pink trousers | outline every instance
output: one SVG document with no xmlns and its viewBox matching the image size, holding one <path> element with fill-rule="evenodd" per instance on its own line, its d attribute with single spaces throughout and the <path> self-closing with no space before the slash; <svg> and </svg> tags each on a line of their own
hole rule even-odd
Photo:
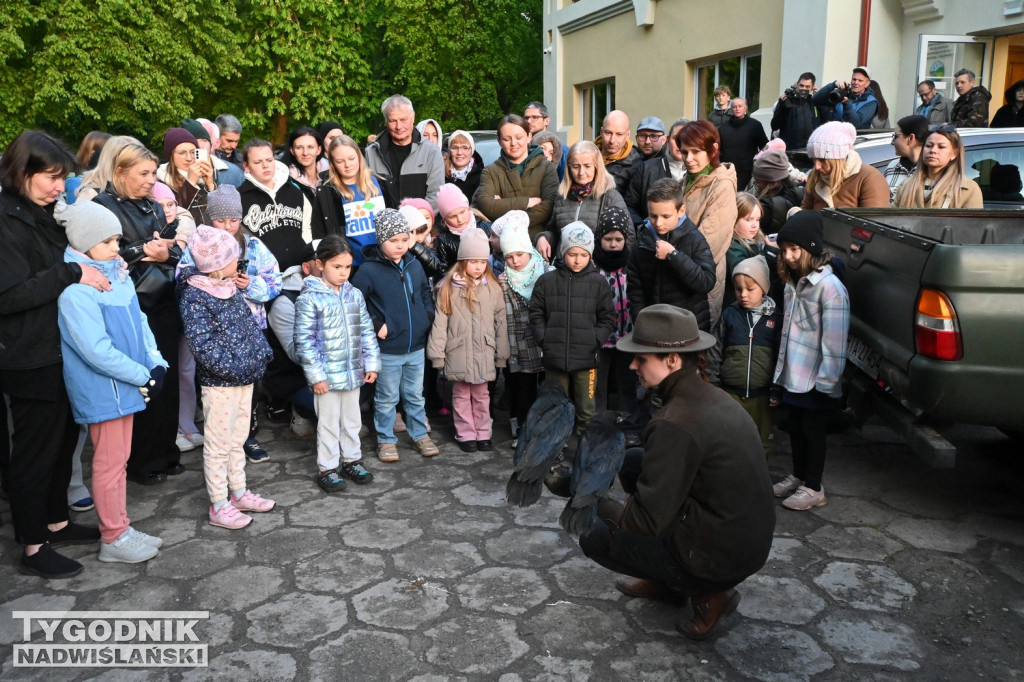
<svg viewBox="0 0 1024 682">
<path fill-rule="evenodd" d="M 131 449 L 134 414 L 119 418 L 89 425 L 89 430 L 94 451 L 92 473 L 92 495 L 96 508 L 102 542 L 113 543 L 130 525 L 126 507 L 126 465 Z"/>
<path fill-rule="evenodd" d="M 491 439 L 492 420 L 490 416 L 489 407 L 490 403 L 487 383 L 473 384 L 454 381 L 452 385 L 453 393 L 453 414 L 457 440 L 461 442 Z"/>
</svg>

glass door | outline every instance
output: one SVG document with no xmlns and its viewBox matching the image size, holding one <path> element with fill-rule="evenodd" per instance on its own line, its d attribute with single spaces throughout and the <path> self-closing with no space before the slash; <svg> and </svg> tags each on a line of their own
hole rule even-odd
<svg viewBox="0 0 1024 682">
<path fill-rule="evenodd" d="M 916 96 L 916 87 L 919 82 L 929 79 L 935 82 L 936 88 L 950 102 L 955 101 L 958 96 L 954 87 L 955 73 L 964 68 L 976 73 L 976 84 L 984 84 L 988 75 L 992 44 L 991 38 L 950 35 L 920 35 L 918 79 L 913 85 L 915 89 L 915 108 L 921 104 L 920 97 Z"/>
</svg>

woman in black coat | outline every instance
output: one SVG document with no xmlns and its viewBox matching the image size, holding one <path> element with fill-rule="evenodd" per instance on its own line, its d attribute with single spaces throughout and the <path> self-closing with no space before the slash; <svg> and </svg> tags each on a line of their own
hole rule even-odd
<svg viewBox="0 0 1024 682">
<path fill-rule="evenodd" d="M 166 223 L 162 207 L 150 195 L 156 179 L 156 156 L 139 143 L 130 143 L 114 158 L 110 176 L 114 180 L 93 200 L 109 209 L 119 218 L 122 228 L 120 255 L 126 262 L 137 291 L 141 309 L 146 315 L 161 355 L 170 362 L 178 356 L 178 342 L 182 331 L 174 290 L 173 274 L 182 250 L 174 242 L 174 227 Z M 178 368 L 173 364 L 168 369 L 162 389 L 149 403 L 146 409 L 135 416 L 131 453 L 127 466 L 129 479 L 146 486 L 164 482 L 167 476 L 184 473 L 176 443 L 178 416 Z"/>
<path fill-rule="evenodd" d="M 76 167 L 75 157 L 63 143 L 41 131 L 23 131 L 0 157 L 0 312 L 0 391 L 9 397 L 14 434 L 7 479 L 16 541 L 24 545 L 20 572 L 51 579 L 71 577 L 81 572 L 82 564 L 55 552 L 53 546 L 98 542 L 99 529 L 70 523 L 66 494 L 71 475 L 71 461 L 78 434 L 64 383 L 57 306 L 58 298 L 67 285 L 85 283 L 102 291 L 111 289 L 108 279 L 92 266 L 64 263 L 64 252 L 68 245 L 65 232 L 53 216 L 67 174 Z"/>
<path fill-rule="evenodd" d="M 462 130 L 455 130 L 448 139 L 448 151 L 444 157 L 445 183 L 455 184 L 470 201 L 480 184 L 481 173 L 485 165 L 480 155 L 475 149 L 475 142 L 470 133 Z"/>
</svg>

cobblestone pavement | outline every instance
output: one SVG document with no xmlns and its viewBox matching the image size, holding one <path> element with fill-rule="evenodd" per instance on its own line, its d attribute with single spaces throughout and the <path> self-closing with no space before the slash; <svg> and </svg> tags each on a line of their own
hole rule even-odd
<svg viewBox="0 0 1024 682">
<path fill-rule="evenodd" d="M 376 481 L 328 498 L 313 482 L 312 439 L 296 439 L 285 427 L 264 428 L 261 436 L 273 460 L 247 467 L 250 485 L 279 504 L 240 532 L 210 527 L 198 449 L 182 457 L 188 472 L 152 489 L 129 484 L 129 511 L 137 528 L 165 539 L 158 557 L 141 565 L 99 564 L 93 547 L 69 548 L 87 569 L 75 579 L 49 582 L 20 575 L 6 505 L 0 507 L 6 525 L 0 528 L 0 676 L 4 679 L 209 679 L 231 675 L 234 680 L 788 680 L 1009 679 L 1024 676 L 1024 656 L 1019 645 L 1024 627 L 1024 472 L 1016 446 L 999 436 L 986 435 L 954 470 L 929 470 L 882 428 L 833 436 L 825 480 L 830 505 L 811 512 L 779 511 L 774 549 L 764 570 L 738 587 L 744 599 L 717 639 L 696 644 L 675 633 L 674 622 L 688 613 L 677 606 L 628 598 L 614 590 L 612 574 L 589 562 L 556 523 L 563 501 L 547 495 L 532 509 L 510 509 L 502 500 L 511 457 L 506 431 L 498 427 L 494 453 L 462 454 L 450 440 L 451 424 L 434 424 L 442 455 L 429 460 L 417 455 L 403 433 L 398 464 L 386 465 L 367 459 Z M 12 644 L 23 636 L 11 610 L 208 610 L 211 616 L 196 631 L 209 648 L 209 668 L 130 670 L 12 668 Z M 775 480 L 788 472 L 788 455 L 774 455 L 769 462 Z M 95 522 L 92 511 L 77 517 Z"/>
</svg>

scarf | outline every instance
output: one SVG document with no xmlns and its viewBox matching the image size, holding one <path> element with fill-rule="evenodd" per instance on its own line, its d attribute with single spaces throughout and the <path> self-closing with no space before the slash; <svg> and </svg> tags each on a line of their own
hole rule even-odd
<svg viewBox="0 0 1024 682">
<path fill-rule="evenodd" d="M 188 283 L 219 299 L 226 300 L 230 299 L 234 294 L 237 289 L 233 281 L 228 279 L 214 279 L 206 275 L 198 274 L 188 277 Z"/>
<path fill-rule="evenodd" d="M 629 253 L 628 245 L 619 251 L 607 251 L 601 248 L 599 241 L 593 253 L 593 259 L 600 268 L 608 274 L 625 266 Z"/>
<path fill-rule="evenodd" d="M 466 225 L 460 228 L 453 227 L 446 221 L 444 224 L 445 228 L 449 230 L 452 234 L 460 238 L 466 229 L 473 227 L 477 227 L 476 218 L 475 214 L 473 213 L 471 208 L 470 213 L 470 220 Z"/>
<path fill-rule="evenodd" d="M 706 175 L 710 175 L 713 170 L 711 164 L 710 164 L 698 172 L 689 174 L 686 181 L 685 190 L 688 191 L 696 181 L 699 178 Z"/>
<path fill-rule="evenodd" d="M 546 272 L 547 266 L 542 256 L 534 249 L 531 253 L 531 258 L 527 265 L 521 270 L 516 270 L 511 267 L 506 267 L 504 275 L 510 287 L 529 304 L 532 295 L 533 287 L 540 276 Z"/>
<path fill-rule="evenodd" d="M 603 148 L 603 139 L 599 136 L 594 142 L 601 152 L 605 164 L 607 165 L 612 162 L 624 159 L 629 155 L 633 148 L 633 143 L 631 139 L 627 139 L 626 143 L 620 151 L 614 155 L 610 155 L 605 152 Z"/>
<path fill-rule="evenodd" d="M 474 159 L 471 158 L 468 164 L 462 169 L 451 168 L 451 177 L 457 180 L 464 181 L 467 179 L 469 172 L 474 168 Z"/>
<path fill-rule="evenodd" d="M 760 305 L 755 308 L 744 309 L 745 311 L 750 313 L 753 315 L 754 323 L 762 316 L 770 316 L 775 312 L 776 304 L 770 296 L 765 295 Z"/>
<path fill-rule="evenodd" d="M 669 170 L 672 178 L 678 182 L 682 182 L 686 179 L 687 171 L 684 162 L 681 161 L 669 160 Z"/>
<path fill-rule="evenodd" d="M 567 200 L 581 202 L 591 194 L 593 190 L 593 182 L 581 184 L 573 182 L 567 194 Z"/>
</svg>

